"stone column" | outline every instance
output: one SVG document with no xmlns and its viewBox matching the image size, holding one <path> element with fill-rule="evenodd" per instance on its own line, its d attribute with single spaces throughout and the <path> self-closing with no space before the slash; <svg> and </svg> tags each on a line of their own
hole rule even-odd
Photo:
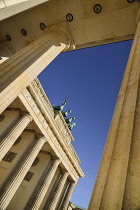
<svg viewBox="0 0 140 210">
<path fill-rule="evenodd" d="M 0 65 L 2 63 L 12 56 L 12 53 L 8 47 L 4 44 L 0 44 Z"/>
<path fill-rule="evenodd" d="M 44 198 L 51 183 L 55 173 L 57 169 L 60 162 L 60 161 L 61 160 L 57 159 L 55 160 L 54 160 L 45 178 L 43 176 L 43 180 L 40 181 L 43 181 L 39 183 L 39 187 L 40 186 L 38 190 L 37 188 L 37 193 L 31 201 L 30 200 L 28 205 L 27 203 L 27 207 L 24 209 L 34 210 L 39 209 L 40 206 Z"/>
<path fill-rule="evenodd" d="M 139 209 L 140 205 L 140 23 L 139 21 L 137 28 L 130 55 L 122 83 L 113 117 L 109 133 L 104 152 L 95 185 L 89 206 L 88 210 L 130 210 Z"/>
<path fill-rule="evenodd" d="M 61 27 L 59 26 L 55 26 L 49 29 L 46 29 L 46 34 L 42 37 L 21 50 L 10 58 L 1 64 L 0 79 L 0 103 L 1 101 L 0 114 L 22 91 L 25 88 L 42 72 L 53 59 L 63 51 L 67 50 L 69 46 L 70 41 L 69 36 L 65 30 Z"/>
<path fill-rule="evenodd" d="M 14 195 L 24 178 L 29 169 L 34 161 L 36 157 L 43 145 L 46 141 L 45 137 L 39 137 L 38 139 L 34 140 L 34 142 L 30 146 L 25 153 L 21 158 L 19 163 L 15 169 L 11 172 L 5 181 L 1 188 L 0 201 L 1 201 L 0 205 L 0 209 L 5 210 L 8 205 Z"/>
<path fill-rule="evenodd" d="M 140 8 L 137 15 L 138 33 L 138 39 L 136 44 L 137 46 L 135 53 L 136 58 L 134 60 L 135 63 L 133 65 L 137 70 L 139 83 L 138 85 L 138 89 L 136 89 L 137 93 L 136 102 L 135 113 L 133 125 L 133 131 L 131 143 L 129 158 L 128 166 L 127 177 L 126 181 L 125 188 L 123 203 L 123 207 L 122 209 L 126 210 L 130 210 L 139 209 L 140 207 L 140 55 L 139 57 L 140 51 Z"/>
<path fill-rule="evenodd" d="M 62 204 L 60 208 L 62 210 L 67 210 L 69 203 L 71 197 L 75 186 L 75 182 L 74 181 L 70 181 L 70 183 L 66 192 L 66 196 L 65 194 Z"/>
<path fill-rule="evenodd" d="M 68 176 L 68 172 L 64 172 L 61 177 L 58 183 L 54 193 L 50 204 L 47 210 L 54 210 L 56 207 L 62 191 Z"/>
<path fill-rule="evenodd" d="M 23 116 L 21 117 L 17 123 L 6 136 L 3 140 L 0 141 L 0 162 L 2 159 L 12 146 L 23 131 L 31 120 L 32 120 L 32 117 L 28 114 L 23 114 Z"/>
</svg>

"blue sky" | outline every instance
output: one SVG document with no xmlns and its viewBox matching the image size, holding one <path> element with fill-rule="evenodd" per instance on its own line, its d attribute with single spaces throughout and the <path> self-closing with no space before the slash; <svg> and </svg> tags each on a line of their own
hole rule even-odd
<svg viewBox="0 0 140 210">
<path fill-rule="evenodd" d="M 80 165 L 85 173 L 85 177 L 79 179 L 78 186 L 76 186 L 71 200 L 74 204 L 87 208 L 95 181 L 103 150 L 110 124 L 118 93 L 131 47 L 132 41 L 128 41 L 116 43 L 74 51 L 62 53 L 39 75 L 39 79 L 49 99 L 52 104 L 60 105 L 65 97 L 68 102 L 64 109 L 64 112 L 72 108 L 72 113 L 67 117 L 76 117 L 76 127 L 74 127 L 72 133 L 74 137 L 75 141 L 72 143 L 82 163 Z"/>
</svg>

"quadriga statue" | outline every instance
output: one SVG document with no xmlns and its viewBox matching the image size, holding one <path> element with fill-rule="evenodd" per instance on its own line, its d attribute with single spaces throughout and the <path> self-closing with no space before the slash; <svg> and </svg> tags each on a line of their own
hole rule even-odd
<svg viewBox="0 0 140 210">
<path fill-rule="evenodd" d="M 72 123 L 68 123 L 68 128 L 69 126 L 70 131 L 72 131 L 73 127 L 76 126 L 76 123 L 70 122 Z"/>
<path fill-rule="evenodd" d="M 65 117 L 67 117 L 68 114 L 72 112 L 72 110 L 69 110 L 65 112 L 62 112 L 62 115 Z"/>
<path fill-rule="evenodd" d="M 58 110 L 61 111 L 65 108 L 64 107 L 67 103 L 66 99 L 65 98 L 62 104 L 63 105 L 57 106 L 54 105 L 52 106 L 54 110 Z"/>
<path fill-rule="evenodd" d="M 70 123 L 71 121 L 77 119 L 74 117 L 70 117 L 72 118 L 65 118 L 66 123 Z"/>
</svg>

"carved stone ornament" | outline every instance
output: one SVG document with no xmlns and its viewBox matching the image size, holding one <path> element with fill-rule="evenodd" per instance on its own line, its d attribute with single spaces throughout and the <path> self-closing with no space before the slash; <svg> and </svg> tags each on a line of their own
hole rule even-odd
<svg viewBox="0 0 140 210">
<path fill-rule="evenodd" d="M 57 126 L 58 124 L 59 129 L 64 137 L 65 141 L 68 143 L 71 141 L 70 134 L 67 130 L 60 116 L 58 115 L 57 114 L 56 120 Z"/>
<path fill-rule="evenodd" d="M 6 155 L 4 156 L 2 160 L 7 162 L 11 163 L 17 154 L 17 153 L 12 152 L 8 151 Z"/>
<path fill-rule="evenodd" d="M 24 178 L 24 180 L 25 180 L 29 182 L 34 174 L 35 173 L 33 173 L 29 171 L 28 171 Z"/>
</svg>

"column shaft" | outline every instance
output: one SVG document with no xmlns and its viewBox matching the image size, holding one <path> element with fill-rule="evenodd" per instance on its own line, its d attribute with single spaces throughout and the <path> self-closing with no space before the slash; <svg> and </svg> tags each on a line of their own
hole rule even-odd
<svg viewBox="0 0 140 210">
<path fill-rule="evenodd" d="M 23 89 L 27 87 L 47 66 L 59 53 L 67 49 L 69 45 L 69 38 L 67 34 L 64 30 L 64 29 L 59 26 L 55 26 L 57 27 L 53 27 L 49 30 L 46 30 L 46 35 L 45 35 L 31 44 L 26 47 L 1 64 L 0 69 L 1 67 L 0 74 L 0 100 L 1 104 L 0 113 L 21 93 Z"/>
<path fill-rule="evenodd" d="M 69 203 L 71 197 L 75 186 L 75 182 L 73 181 L 71 181 L 68 188 L 66 192 L 66 196 L 65 194 L 62 204 L 60 208 L 62 210 L 67 210 Z"/>
<path fill-rule="evenodd" d="M 32 145 L 28 148 L 23 157 L 21 157 L 20 161 L 16 169 L 10 173 L 8 177 L 1 188 L 1 193 L 0 198 L 1 202 L 0 205 L 0 209 L 5 210 L 8 205 L 18 188 L 23 180 L 25 176 L 32 164 L 36 157 L 46 140 L 44 137 L 40 137 L 40 138 L 34 141 Z"/>
<path fill-rule="evenodd" d="M 0 140 L 0 162 L 2 159 L 11 147 L 15 142 L 20 135 L 21 134 L 28 124 L 32 119 L 32 118 L 29 114 L 25 114 L 25 115 L 21 117 L 21 118 L 17 123 L 7 135 L 1 142 Z"/>
<path fill-rule="evenodd" d="M 123 202 L 122 209 L 129 210 L 139 209 L 140 205 L 140 72 L 139 75 L 139 81 L 137 95 L 136 107 L 135 112 L 132 138 L 130 152 L 128 167 L 127 176 L 125 187 L 125 190 Z M 137 24 L 139 24 L 139 32 L 138 39 L 140 39 L 140 8 L 137 15 Z M 136 51 L 138 55 L 137 56 L 140 54 L 140 46 Z M 137 67 L 138 65 L 139 60 L 137 60 L 136 63 Z M 137 57 L 134 59 L 140 59 L 140 55 L 139 57 Z M 140 44 L 140 42 L 136 44 Z M 140 69 L 140 64 L 139 67 Z"/>
<path fill-rule="evenodd" d="M 51 183 L 55 173 L 57 169 L 60 162 L 60 161 L 61 160 L 57 159 L 55 160 L 54 160 L 45 178 L 43 176 L 43 179 L 41 183 L 40 182 L 40 187 L 37 191 L 37 193 L 38 194 L 34 195 L 34 199 L 30 201 L 28 202 L 30 203 L 26 205 L 28 206 L 24 209 L 34 210 L 39 209 L 40 206 L 44 198 Z M 31 202 L 31 206 L 30 204 Z"/>
<path fill-rule="evenodd" d="M 61 177 L 57 185 L 56 189 L 54 193 L 50 204 L 48 208 L 48 210 L 54 210 L 56 208 L 57 204 L 58 201 L 64 186 L 68 176 L 68 172 L 64 172 Z"/>
<path fill-rule="evenodd" d="M 136 166 L 139 161 L 140 163 L 140 153 L 133 151 L 139 150 L 140 134 L 139 114 L 140 108 L 139 102 L 140 86 L 139 82 L 140 78 L 140 63 L 139 65 L 140 57 L 140 24 L 139 22 L 133 44 L 121 87 L 119 94 L 110 129 L 104 152 L 95 185 L 89 206 L 89 210 L 120 210 L 124 207 L 125 210 L 132 209 L 131 206 L 139 208 L 140 201 L 137 197 L 140 197 L 140 187 L 134 189 L 134 185 L 140 185 L 138 180 L 140 176 L 138 170 L 139 172 L 140 168 Z M 130 200 L 131 190 L 133 191 L 133 195 Z M 136 195 L 136 200 L 134 198 L 135 194 Z M 130 184 L 131 179 L 131 186 Z"/>
<path fill-rule="evenodd" d="M 126 210 L 130 210 L 139 209 L 140 207 L 140 80 L 139 80 L 137 100 L 136 105 L 134 121 L 133 127 L 133 131 L 131 143 L 129 159 L 127 175 L 125 187 L 125 190 L 123 202 L 123 209 Z"/>
</svg>

